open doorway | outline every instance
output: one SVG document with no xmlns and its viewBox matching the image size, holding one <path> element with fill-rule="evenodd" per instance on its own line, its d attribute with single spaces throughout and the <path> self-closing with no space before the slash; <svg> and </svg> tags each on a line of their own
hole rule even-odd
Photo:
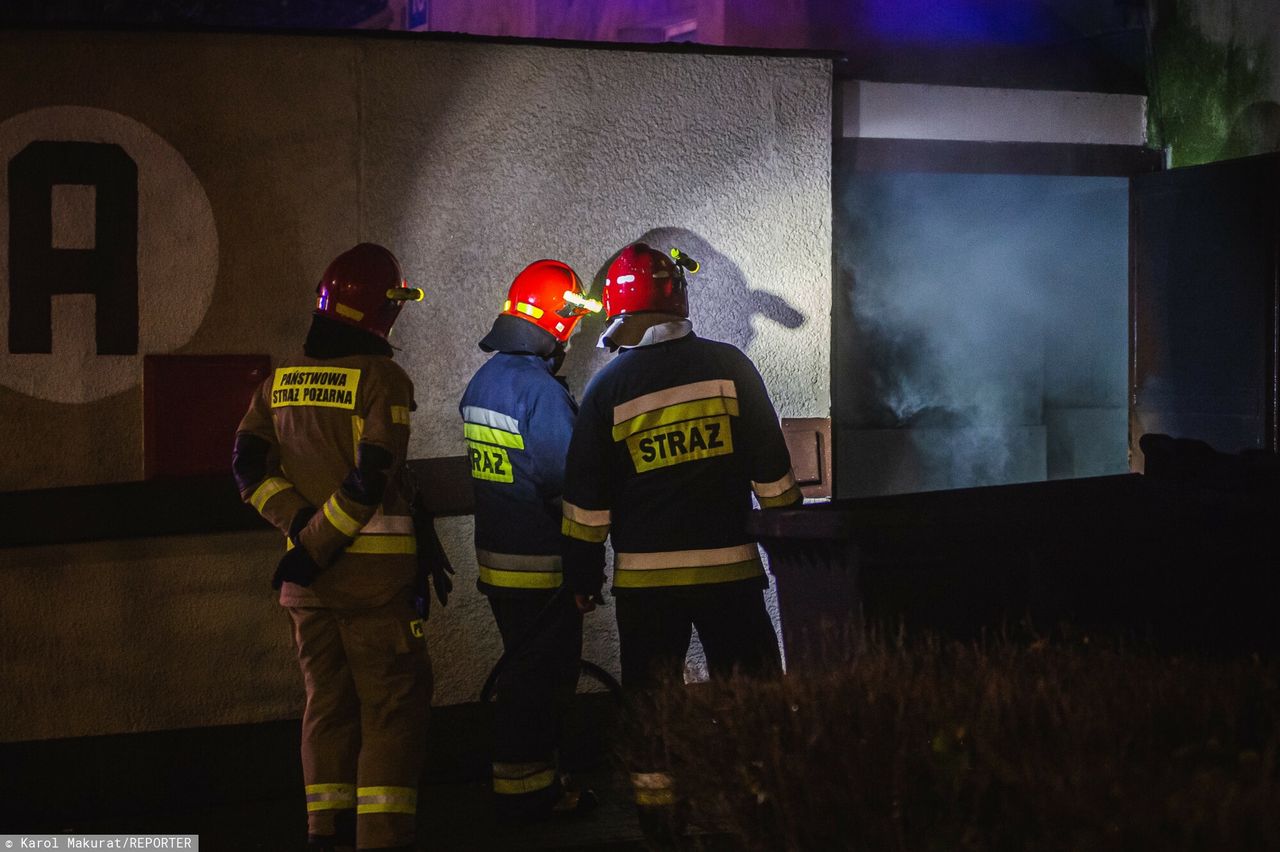
<svg viewBox="0 0 1280 852">
<path fill-rule="evenodd" d="M 835 279 L 833 315 L 833 386 L 837 494 L 851 497 L 1123 473 L 1128 471 L 1128 247 L 1129 181 L 1124 176 L 860 170 L 837 149 L 833 188 Z"/>
</svg>

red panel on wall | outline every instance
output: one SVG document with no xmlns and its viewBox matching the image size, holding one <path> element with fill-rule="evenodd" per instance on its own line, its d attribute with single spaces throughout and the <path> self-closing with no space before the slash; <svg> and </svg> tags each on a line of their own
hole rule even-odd
<svg viewBox="0 0 1280 852">
<path fill-rule="evenodd" d="M 229 474 L 235 431 L 248 406 L 253 391 L 269 374 L 272 365 L 268 355 L 147 355 L 144 359 L 144 478 L 224 473 Z"/>
</svg>

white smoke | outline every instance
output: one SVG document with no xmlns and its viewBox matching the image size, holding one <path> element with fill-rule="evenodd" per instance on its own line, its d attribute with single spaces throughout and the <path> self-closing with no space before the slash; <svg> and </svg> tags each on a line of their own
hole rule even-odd
<svg viewBox="0 0 1280 852">
<path fill-rule="evenodd" d="M 842 406 L 843 420 L 863 429 L 907 429 L 922 487 L 981 485 L 1047 477 L 1046 407 L 1066 405 L 1090 408 L 1124 404 L 1127 207 L 1124 180 L 993 175 L 869 174 L 854 176 L 842 194 L 837 249 L 852 321 L 845 330 L 860 339 L 846 342 L 855 354 L 842 371 L 862 375 L 850 406 Z"/>
</svg>

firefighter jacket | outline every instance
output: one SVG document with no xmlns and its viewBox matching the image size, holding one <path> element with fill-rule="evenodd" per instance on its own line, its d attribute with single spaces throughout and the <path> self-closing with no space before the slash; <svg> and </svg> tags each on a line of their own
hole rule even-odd
<svg viewBox="0 0 1280 852">
<path fill-rule="evenodd" d="M 408 506 L 396 484 L 407 449 L 414 386 L 403 370 L 386 356 L 360 354 L 322 359 L 301 356 L 283 363 L 256 391 L 238 430 L 237 447 L 247 434 L 263 440 L 270 446 L 262 465 L 237 464 L 237 477 L 243 499 L 286 535 L 300 511 L 313 507 L 317 510 L 286 547 L 302 546 L 324 569 L 309 588 L 286 582 L 281 591 L 281 604 L 292 607 L 371 607 L 386 603 L 399 591 L 414 585 L 416 545 Z"/>
<path fill-rule="evenodd" d="M 480 591 L 490 594 L 518 594 L 523 591 L 557 589 L 562 585 L 560 522 L 565 457 L 578 408 L 567 387 L 553 375 L 552 361 L 539 355 L 497 352 L 480 368 L 467 386 L 460 404 L 476 497 L 475 532 Z"/>
<path fill-rule="evenodd" d="M 757 547 L 746 531 L 753 490 L 762 507 L 784 506 L 801 499 L 779 422 L 760 375 L 747 357 L 734 346 L 697 337 L 686 320 L 667 324 L 645 337 L 656 342 L 624 349 L 592 381 L 585 394 L 568 453 L 562 524 L 566 576 L 576 594 L 595 594 L 603 584 L 604 540 L 611 535 L 614 554 L 614 593 L 620 595 L 648 589 L 676 589 L 716 584 L 760 588 L 767 583 Z"/>
</svg>

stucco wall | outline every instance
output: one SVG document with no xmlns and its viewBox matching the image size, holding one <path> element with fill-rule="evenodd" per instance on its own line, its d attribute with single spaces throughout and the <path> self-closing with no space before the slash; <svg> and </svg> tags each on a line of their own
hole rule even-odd
<svg viewBox="0 0 1280 852">
<path fill-rule="evenodd" d="M 0 33 L 0 152 L 10 157 L 35 138 L 119 143 L 139 166 L 139 354 L 100 356 L 92 344 L 92 296 L 54 297 L 52 355 L 16 355 L 0 344 L 0 401 L 6 440 L 0 447 L 0 490 L 135 480 L 142 470 L 141 355 L 153 352 L 196 354 L 264 352 L 277 359 L 298 350 L 308 322 L 315 280 L 330 257 L 360 240 L 381 241 L 398 253 L 411 282 L 428 290 L 427 302 L 406 308 L 394 340 L 418 390 L 411 453 L 418 457 L 461 454 L 456 401 L 483 355 L 476 347 L 515 272 L 535 258 L 554 255 L 594 278 L 613 251 L 642 236 L 684 249 L 705 264 L 691 291 L 698 330 L 739 344 L 757 361 L 783 416 L 829 414 L 830 206 L 830 65 L 823 59 L 651 53 L 364 37 L 84 34 Z M 4 666 L 19 685 L 20 711 L 0 725 L 0 739 L 16 739 L 260 720 L 296 713 L 301 689 L 288 647 L 288 627 L 265 585 L 275 548 L 268 534 L 239 545 L 225 536 L 5 552 L 0 567 Z M 439 704 L 472 700 L 500 647 L 484 600 L 475 590 L 469 518 L 439 524 L 459 571 L 456 599 L 430 619 Z M 590 347 L 600 324 L 587 322 L 566 367 L 578 393 L 605 356 Z M 54 198 L 54 241 L 83 238 L 94 208 Z M 612 612 L 591 619 L 587 657 L 616 667 Z M 0 340 L 7 340 L 8 240 L 0 239 Z M 72 641 L 91 637 L 112 664 L 99 665 Z M 10 225 L 4 170 L 0 168 L 0 238 Z M 91 616 L 73 631 L 55 614 L 58 608 Z M 69 691 L 92 702 L 47 703 Z M 113 686 L 117 675 L 138 687 L 132 692 Z"/>
</svg>

